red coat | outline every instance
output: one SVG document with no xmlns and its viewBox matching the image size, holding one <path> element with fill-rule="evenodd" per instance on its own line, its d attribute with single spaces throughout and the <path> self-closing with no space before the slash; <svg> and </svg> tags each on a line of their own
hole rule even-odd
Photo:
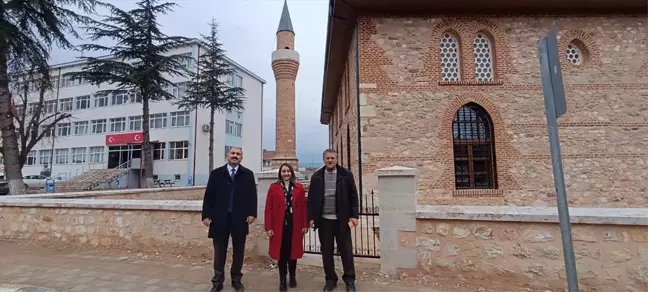
<svg viewBox="0 0 648 292">
<path fill-rule="evenodd" d="M 273 236 L 270 240 L 269 247 L 269 256 L 275 260 L 279 260 L 282 240 L 283 225 L 285 212 L 285 197 L 283 187 L 278 183 L 272 183 L 268 190 L 265 209 L 265 231 L 273 230 Z M 308 228 L 307 215 L 307 206 L 304 188 L 301 184 L 295 183 L 293 189 L 293 224 L 291 260 L 295 260 L 300 258 L 304 255 L 303 244 L 303 228 Z"/>
</svg>

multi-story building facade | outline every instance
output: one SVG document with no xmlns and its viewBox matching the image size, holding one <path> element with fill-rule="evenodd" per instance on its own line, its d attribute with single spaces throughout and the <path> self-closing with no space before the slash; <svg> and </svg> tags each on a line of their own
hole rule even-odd
<svg viewBox="0 0 648 292">
<path fill-rule="evenodd" d="M 397 165 L 418 168 L 418 199 L 420 204 L 556 205 L 536 41 L 545 37 L 553 21 L 558 29 L 559 49 L 568 109 L 566 115 L 560 118 L 560 136 L 570 204 L 616 207 L 635 207 L 648 205 L 645 189 L 648 122 L 646 95 L 648 91 L 647 17 L 645 1 L 633 0 L 588 2 L 575 0 L 527 2 L 503 1 L 495 2 L 463 1 L 399 1 L 398 5 L 359 0 L 338 1 L 331 0 L 321 115 L 321 123 L 329 125 L 331 146 L 339 150 L 339 161 L 360 177 L 359 183 L 367 194 L 376 188 L 376 169 Z"/>
<path fill-rule="evenodd" d="M 55 76 L 54 90 L 46 94 L 44 108 L 45 112 L 67 112 L 72 117 L 61 122 L 30 152 L 23 170 L 24 175 L 39 174 L 44 167 L 52 162 L 52 175 L 67 179 L 93 168 L 103 168 L 128 167 L 130 171 L 120 180 L 119 187 L 137 187 L 141 173 L 142 107 L 137 95 L 129 92 L 101 95 L 97 91 L 109 88 L 109 85 L 99 87 L 63 77 L 65 73 L 83 70 L 83 62 L 72 62 L 52 66 L 52 76 Z M 236 72 L 226 80 L 230 85 L 244 88 L 246 100 L 243 111 L 223 113 L 216 113 L 214 128 L 209 128 L 209 110 L 203 109 L 190 111 L 178 108 L 172 101 L 150 102 L 150 139 L 153 143 L 154 176 L 160 180 L 172 180 L 181 186 L 190 183 L 198 185 L 205 184 L 209 176 L 208 161 L 209 130 L 214 132 L 214 162 L 216 166 L 225 162 L 225 154 L 232 146 L 243 147 L 245 166 L 256 172 L 262 169 L 262 112 L 264 80 L 250 71 L 233 61 L 229 60 Z M 205 50 L 200 41 L 194 39 L 188 46 L 175 49 L 169 54 L 187 54 L 195 58 Z M 184 94 L 186 77 L 170 77 L 175 86 L 167 89 L 176 97 Z M 195 61 L 186 63 L 188 69 L 195 72 L 197 68 Z M 38 92 L 32 92 L 27 100 L 38 100 Z M 26 107 L 16 100 L 17 113 Z M 26 110 L 34 105 L 29 103 Z"/>
</svg>

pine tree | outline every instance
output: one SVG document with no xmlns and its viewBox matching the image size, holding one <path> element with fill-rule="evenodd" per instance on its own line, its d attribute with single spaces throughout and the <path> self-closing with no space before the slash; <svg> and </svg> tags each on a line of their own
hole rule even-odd
<svg viewBox="0 0 648 292">
<path fill-rule="evenodd" d="M 74 78 L 82 78 L 95 85 L 113 84 L 114 89 L 101 91 L 98 93 L 115 93 L 121 91 L 137 91 L 137 101 L 142 103 L 143 120 L 142 124 L 144 140 L 142 146 L 143 150 L 145 187 L 153 187 L 153 152 L 150 141 L 149 128 L 149 105 L 151 101 L 169 100 L 175 97 L 166 89 L 175 86 L 167 77 L 185 76 L 188 72 L 183 63 L 192 57 L 167 54 L 173 49 L 187 44 L 188 38 L 173 36 L 168 36 L 161 31 L 160 26 L 157 20 L 158 16 L 170 12 L 176 4 L 169 2 L 158 4 L 159 0 L 141 0 L 136 4 L 137 8 L 127 11 L 122 10 L 113 5 L 109 5 L 110 15 L 103 18 L 102 23 L 96 26 L 85 27 L 92 42 L 107 38 L 116 41 L 115 46 L 105 46 L 94 43 L 81 45 L 82 50 L 108 52 L 114 56 L 110 59 L 90 57 L 79 57 L 87 62 L 81 72 L 67 73 Z"/>
<path fill-rule="evenodd" d="M 2 152 L 4 159 L 5 171 L 9 184 L 11 194 L 25 194 L 25 187 L 22 177 L 22 169 L 20 161 L 20 153 L 16 131 L 15 116 L 12 106 L 13 102 L 11 94 L 9 90 L 10 74 L 23 71 L 27 68 L 37 68 L 43 78 L 49 80 L 50 74 L 48 66 L 49 52 L 54 44 L 65 49 L 75 48 L 69 41 L 67 35 L 79 38 L 74 28 L 75 23 L 88 24 L 92 23 L 92 19 L 66 8 L 72 6 L 87 14 L 94 13 L 95 6 L 104 4 L 94 0 L 2 0 L 0 4 L 0 128 L 2 132 Z"/>
<path fill-rule="evenodd" d="M 198 63 L 197 61 L 198 72 L 192 75 L 191 81 L 188 82 L 186 88 L 186 95 L 181 97 L 176 103 L 179 107 L 191 110 L 198 108 L 204 108 L 209 109 L 210 114 L 209 153 L 209 171 L 213 170 L 214 166 L 214 121 L 216 111 L 222 113 L 226 111 L 243 110 L 245 98 L 243 88 L 233 86 L 227 83 L 227 78 L 231 78 L 235 71 L 226 58 L 224 50 L 218 38 L 218 25 L 213 19 L 210 25 L 210 34 L 206 36 L 201 34 L 201 36 L 206 46 L 206 51 L 198 56 Z"/>
</svg>

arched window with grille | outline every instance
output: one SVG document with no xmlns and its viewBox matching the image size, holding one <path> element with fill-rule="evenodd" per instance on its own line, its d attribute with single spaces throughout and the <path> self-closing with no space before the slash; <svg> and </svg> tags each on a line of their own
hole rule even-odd
<svg viewBox="0 0 648 292">
<path fill-rule="evenodd" d="M 462 106 L 455 114 L 452 125 L 453 137 L 453 144 L 455 175 L 455 183 L 456 189 L 493 189 L 497 188 L 495 159 L 495 146 L 492 120 L 486 110 L 476 103 L 469 103 Z"/>
<path fill-rule="evenodd" d="M 479 32 L 475 38 L 473 43 L 474 53 L 474 58 L 475 74 L 476 80 L 481 82 L 492 81 L 494 80 L 493 71 L 493 43 L 489 37 L 485 33 Z"/>
<path fill-rule="evenodd" d="M 460 69 L 461 65 L 460 54 L 460 43 L 458 38 L 453 33 L 449 32 L 445 32 L 440 39 L 440 55 L 441 73 L 441 77 L 442 81 L 447 82 L 455 82 L 461 80 L 461 74 Z"/>
</svg>

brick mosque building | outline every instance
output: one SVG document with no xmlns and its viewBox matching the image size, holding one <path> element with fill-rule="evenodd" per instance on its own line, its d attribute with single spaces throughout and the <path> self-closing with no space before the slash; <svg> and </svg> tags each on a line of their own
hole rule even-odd
<svg viewBox="0 0 648 292">
<path fill-rule="evenodd" d="M 595 1 L 576 0 L 518 1 L 409 1 L 330 0 L 321 114 L 321 123 L 329 125 L 330 145 L 339 151 L 339 161 L 355 173 L 365 195 L 376 188 L 375 169 L 397 165 L 413 167 L 419 169 L 418 200 L 421 204 L 519 205 L 555 205 L 555 197 L 536 42 L 546 36 L 552 22 L 556 22 L 568 111 L 559 121 L 564 170 L 570 204 L 577 205 L 620 207 L 647 207 L 648 203 L 645 180 L 647 176 L 648 124 L 647 2 L 643 0 Z"/>
</svg>

